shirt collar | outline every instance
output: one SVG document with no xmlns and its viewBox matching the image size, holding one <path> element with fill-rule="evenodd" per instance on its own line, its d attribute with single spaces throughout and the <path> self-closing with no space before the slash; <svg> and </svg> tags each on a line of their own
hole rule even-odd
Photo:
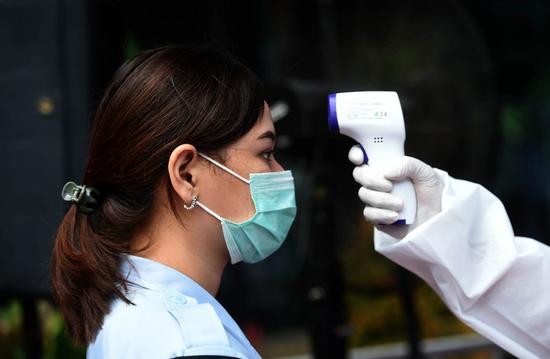
<svg viewBox="0 0 550 359">
<path fill-rule="evenodd" d="M 196 298 L 198 302 L 205 302 L 216 301 L 215 298 L 191 278 L 173 268 L 159 262 L 143 257 L 128 254 L 123 256 L 121 267 L 122 274 L 130 282 L 146 288 L 152 289 L 177 291 L 188 296 Z"/>
</svg>

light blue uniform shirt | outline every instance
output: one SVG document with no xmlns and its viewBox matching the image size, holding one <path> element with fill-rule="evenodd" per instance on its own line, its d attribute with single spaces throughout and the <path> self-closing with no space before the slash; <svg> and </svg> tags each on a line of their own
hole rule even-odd
<svg viewBox="0 0 550 359">
<path fill-rule="evenodd" d="M 212 295 L 191 279 L 178 271 L 153 260 L 131 255 L 124 255 L 122 261 L 121 270 L 128 280 L 135 284 L 129 284 L 127 296 L 135 305 L 130 305 L 117 298 L 111 305 L 111 312 L 105 317 L 103 325 L 94 342 L 88 346 L 87 358 L 171 358 L 181 356 L 204 355 L 214 355 L 253 359 L 260 357 L 233 319 Z"/>
</svg>

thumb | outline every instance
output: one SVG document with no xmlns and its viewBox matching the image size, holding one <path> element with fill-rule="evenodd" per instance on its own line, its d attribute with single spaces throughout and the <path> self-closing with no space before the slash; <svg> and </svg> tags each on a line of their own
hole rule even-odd
<svg viewBox="0 0 550 359">
<path fill-rule="evenodd" d="M 359 166 L 365 163 L 365 160 L 363 151 L 360 147 L 359 145 L 355 145 L 350 148 L 348 155 L 348 158 L 351 162 L 357 166 Z"/>
<path fill-rule="evenodd" d="M 431 181 L 434 176 L 434 171 L 429 165 L 415 158 L 407 156 L 403 156 L 394 163 L 384 168 L 382 172 L 385 177 L 390 180 L 401 180 L 409 178 L 415 183 L 421 183 Z"/>
</svg>

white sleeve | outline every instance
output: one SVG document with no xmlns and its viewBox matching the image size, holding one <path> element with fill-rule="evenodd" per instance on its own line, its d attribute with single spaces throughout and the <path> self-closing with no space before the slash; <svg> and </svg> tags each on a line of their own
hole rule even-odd
<svg viewBox="0 0 550 359">
<path fill-rule="evenodd" d="M 409 233 L 404 239 L 398 240 L 380 231 L 375 229 L 375 247 L 377 251 L 421 277 L 438 293 L 453 313 L 470 327 L 519 358 L 550 358 L 550 247 L 529 238 L 515 237 L 508 216 L 501 202 L 490 192 L 478 184 L 454 179 L 444 172 L 437 169 L 438 174 L 445 182 L 441 212 Z"/>
</svg>

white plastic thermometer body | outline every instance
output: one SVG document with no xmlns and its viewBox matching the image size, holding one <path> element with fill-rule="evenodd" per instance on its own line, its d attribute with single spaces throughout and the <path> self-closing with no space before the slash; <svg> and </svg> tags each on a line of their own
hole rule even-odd
<svg viewBox="0 0 550 359">
<path fill-rule="evenodd" d="M 397 92 L 365 91 L 363 92 L 354 92 L 338 93 L 329 95 L 329 126 L 331 130 L 351 137 L 361 145 L 367 163 L 374 168 L 379 168 L 394 161 L 400 157 L 404 156 L 405 130 L 404 120 Z M 394 182 L 392 194 L 404 200 L 404 207 L 396 224 L 413 224 L 416 214 L 416 196 L 414 188 L 410 180 Z"/>
</svg>

